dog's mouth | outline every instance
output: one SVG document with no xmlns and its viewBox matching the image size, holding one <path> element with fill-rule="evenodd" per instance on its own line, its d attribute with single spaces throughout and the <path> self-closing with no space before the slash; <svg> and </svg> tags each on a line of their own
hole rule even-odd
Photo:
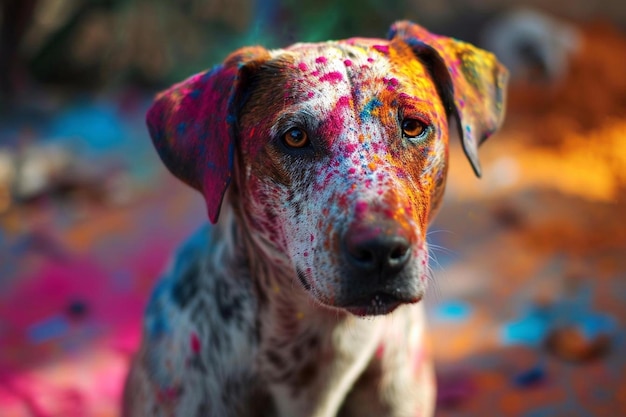
<svg viewBox="0 0 626 417">
<path fill-rule="evenodd" d="M 371 295 L 365 296 L 351 301 L 342 308 L 352 314 L 360 317 L 381 315 L 385 315 L 390 313 L 403 304 L 410 304 L 419 302 L 422 298 L 421 296 L 409 297 L 401 297 L 384 292 L 378 292 Z"/>
</svg>

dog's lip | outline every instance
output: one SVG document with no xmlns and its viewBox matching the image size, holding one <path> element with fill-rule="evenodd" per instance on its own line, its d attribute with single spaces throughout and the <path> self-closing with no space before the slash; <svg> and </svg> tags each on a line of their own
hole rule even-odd
<svg viewBox="0 0 626 417">
<path fill-rule="evenodd" d="M 383 292 L 379 292 L 372 295 L 361 297 L 357 300 L 352 301 L 346 305 L 341 307 L 350 313 L 360 317 L 380 315 L 385 315 L 390 313 L 403 304 L 410 304 L 419 302 L 422 298 L 421 296 L 409 297 L 399 297 L 395 295 Z"/>
</svg>

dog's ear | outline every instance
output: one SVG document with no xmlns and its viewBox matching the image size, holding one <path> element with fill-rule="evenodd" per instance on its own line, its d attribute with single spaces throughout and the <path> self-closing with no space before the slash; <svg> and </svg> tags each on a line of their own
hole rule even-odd
<svg viewBox="0 0 626 417">
<path fill-rule="evenodd" d="M 153 142 L 162 161 L 174 175 L 189 185 L 203 193 L 207 203 L 209 219 L 214 223 L 217 221 L 223 197 L 231 178 L 234 157 L 236 113 L 244 90 L 242 76 L 244 69 L 259 65 L 270 57 L 268 51 L 261 47 L 248 47 L 233 52 L 221 65 L 202 73 L 197 74 L 159 94 L 147 114 L 147 124 Z"/>
<path fill-rule="evenodd" d="M 399 40 L 408 45 L 420 61 L 427 65 L 433 77 L 448 113 L 455 118 L 465 153 L 470 161 L 477 176 L 481 176 L 481 169 L 478 157 L 478 146 L 500 127 L 504 117 L 506 89 L 508 73 L 505 67 L 499 63 L 493 54 L 475 47 L 467 43 L 450 38 L 433 34 L 422 27 L 409 21 L 400 21 L 393 24 L 390 30 L 389 37 L 392 41 Z"/>
</svg>

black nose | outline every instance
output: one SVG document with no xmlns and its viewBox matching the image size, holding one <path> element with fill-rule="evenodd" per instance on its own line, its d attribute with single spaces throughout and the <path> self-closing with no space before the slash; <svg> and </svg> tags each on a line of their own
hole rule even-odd
<svg viewBox="0 0 626 417">
<path fill-rule="evenodd" d="M 411 257 L 411 245 L 406 235 L 401 229 L 385 227 L 380 225 L 357 225 L 349 228 L 344 236 L 344 247 L 345 257 L 349 265 L 357 271 L 384 277 L 401 271 Z"/>
</svg>

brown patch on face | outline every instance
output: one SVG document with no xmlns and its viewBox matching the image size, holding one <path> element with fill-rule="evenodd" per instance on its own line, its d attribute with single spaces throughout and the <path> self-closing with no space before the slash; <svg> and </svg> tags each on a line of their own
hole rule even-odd
<svg viewBox="0 0 626 417">
<path fill-rule="evenodd" d="M 264 178 L 270 178 L 282 185 L 289 186 L 291 182 L 290 173 L 284 166 L 284 155 L 274 146 L 267 146 L 268 142 L 277 139 L 272 136 L 271 127 L 287 102 L 292 102 L 294 98 L 288 96 L 286 92 L 289 84 L 294 82 L 292 73 L 294 66 L 293 61 L 287 57 L 283 57 L 267 61 L 254 70 L 254 72 L 248 75 L 245 102 L 239 113 L 239 147 L 244 166 L 251 168 L 255 177 Z"/>
</svg>

